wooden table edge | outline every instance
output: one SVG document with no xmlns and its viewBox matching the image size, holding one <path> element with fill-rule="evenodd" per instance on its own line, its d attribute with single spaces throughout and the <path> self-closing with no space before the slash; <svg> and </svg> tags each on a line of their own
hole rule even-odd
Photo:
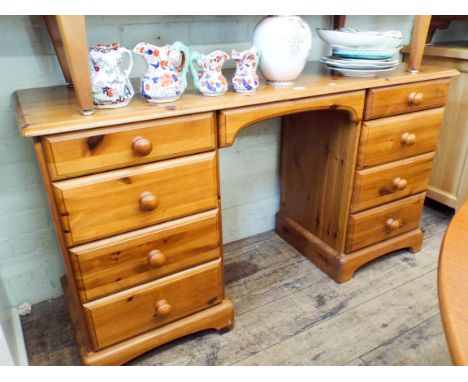
<svg viewBox="0 0 468 382">
<path fill-rule="evenodd" d="M 459 210 L 451 221 L 442 241 L 439 260 L 437 281 L 438 285 L 438 296 L 441 316 L 448 348 L 454 365 L 468 365 L 468 247 L 468 201 Z M 464 236 L 466 239 L 462 248 L 457 244 L 459 235 Z M 460 307 L 464 308 L 464 312 L 460 312 Z M 461 285 L 466 288 L 460 288 Z"/>
</svg>

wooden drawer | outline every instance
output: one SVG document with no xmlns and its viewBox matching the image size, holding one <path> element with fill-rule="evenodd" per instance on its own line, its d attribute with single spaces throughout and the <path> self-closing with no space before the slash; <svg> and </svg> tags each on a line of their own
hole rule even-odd
<svg viewBox="0 0 468 382">
<path fill-rule="evenodd" d="M 422 212 L 425 193 L 421 193 L 404 199 L 355 214 L 350 215 L 347 233 L 345 252 L 350 253 L 359 249 L 393 237 L 416 228 L 419 226 L 420 217 Z"/>
<path fill-rule="evenodd" d="M 96 350 L 108 346 L 176 320 L 221 302 L 223 298 L 223 281 L 221 260 L 216 260 L 178 273 L 83 305 L 87 320 L 89 324 L 91 336 Z"/>
<path fill-rule="evenodd" d="M 364 115 L 364 119 L 366 120 L 399 114 L 417 111 L 425 109 L 439 107 L 444 105 L 447 97 L 450 79 L 442 79 L 440 80 L 428 81 L 409 84 L 378 88 L 368 90 L 366 98 L 366 107 Z"/>
<path fill-rule="evenodd" d="M 83 177 L 52 183 L 56 198 L 64 232 L 68 245 L 73 245 L 147 226 L 180 217 L 216 208 L 218 203 L 216 151 L 191 156 Z"/>
<path fill-rule="evenodd" d="M 359 150 L 357 162 L 360 168 L 373 166 L 433 151 L 435 151 L 443 117 L 444 108 L 438 108 L 419 112 L 380 119 L 363 123 Z"/>
<path fill-rule="evenodd" d="M 357 212 L 427 190 L 434 154 L 433 152 L 395 162 L 366 169 L 356 171 L 351 204 L 351 212 Z"/>
<path fill-rule="evenodd" d="M 87 301 L 134 286 L 219 258 L 221 254 L 220 241 L 219 213 L 216 209 L 154 226 L 75 247 L 70 249 L 82 300 Z"/>
<path fill-rule="evenodd" d="M 211 150 L 215 148 L 215 119 L 213 113 L 204 113 L 187 116 L 104 128 L 86 131 L 49 136 L 44 138 L 44 149 L 50 175 L 53 180 L 65 178 L 139 164 Z"/>
</svg>

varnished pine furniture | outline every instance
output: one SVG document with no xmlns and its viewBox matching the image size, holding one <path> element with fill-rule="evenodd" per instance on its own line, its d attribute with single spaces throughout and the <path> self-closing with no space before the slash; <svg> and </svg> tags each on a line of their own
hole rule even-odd
<svg viewBox="0 0 468 382">
<path fill-rule="evenodd" d="M 451 222 L 445 234 L 440 253 L 438 272 L 438 290 L 441 314 L 446 337 L 452 360 L 455 365 L 468 365 L 468 310 L 467 306 L 468 292 L 468 201 L 457 212 Z"/>
<path fill-rule="evenodd" d="M 434 163 L 427 194 L 431 198 L 450 207 L 457 209 L 468 199 L 468 110 L 467 106 L 468 98 L 468 41 L 430 45 L 425 46 L 423 61 L 426 64 L 455 69 L 460 72 L 460 76 L 454 79 L 447 98 L 447 104 L 436 152 L 434 159 Z M 404 49 L 406 58 L 409 49 Z"/>
<path fill-rule="evenodd" d="M 257 122 L 275 117 L 283 118 L 281 161 L 281 202 L 275 225 L 277 233 L 337 282 L 349 280 L 360 266 L 391 251 L 407 247 L 418 252 L 423 237 L 419 222 L 449 81 L 458 72 L 428 66 L 411 75 L 404 65 L 385 76 L 369 79 L 335 77 L 317 63 L 310 63 L 292 87 L 279 88 L 263 85 L 251 96 L 229 92 L 220 97 L 203 97 L 190 88 L 179 101 L 171 104 L 150 105 L 138 95 L 127 108 L 102 111 L 84 118 L 76 108 L 73 92 L 65 87 L 25 90 L 16 92 L 17 112 L 21 135 L 34 138 L 36 151 L 67 271 L 65 287 L 83 361 L 87 364 L 121 364 L 154 347 L 184 335 L 205 329 L 228 329 L 233 327 L 233 306 L 224 293 L 218 162 L 218 150 L 233 143 L 239 131 Z"/>
</svg>

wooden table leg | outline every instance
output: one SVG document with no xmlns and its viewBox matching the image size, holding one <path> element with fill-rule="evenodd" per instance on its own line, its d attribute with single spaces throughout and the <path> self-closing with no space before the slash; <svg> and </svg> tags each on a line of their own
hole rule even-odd
<svg viewBox="0 0 468 382">
<path fill-rule="evenodd" d="M 67 83 L 71 88 L 73 85 L 70 70 L 68 64 L 67 59 L 61 37 L 58 28 L 56 17 L 52 15 L 47 15 L 49 16 L 44 16 L 45 23 L 52 42 L 64 77 Z"/>
<path fill-rule="evenodd" d="M 336 15 L 334 16 L 333 17 L 333 30 L 342 28 L 345 26 L 346 16 L 344 15 Z"/>
<path fill-rule="evenodd" d="M 415 16 L 414 21 L 411 44 L 410 49 L 410 54 L 408 64 L 408 70 L 411 72 L 418 72 L 421 65 L 423 55 L 425 46 L 430 23 L 431 19 L 431 15 L 427 16 L 417 15 L 419 16 Z"/>
<path fill-rule="evenodd" d="M 62 42 L 68 61 L 68 65 L 70 72 L 72 82 L 75 89 L 76 98 L 82 114 L 87 115 L 93 114 L 95 111 L 93 107 L 92 92 L 88 59 L 88 53 L 86 35 L 85 16 L 56 16 L 56 19 Z"/>
</svg>

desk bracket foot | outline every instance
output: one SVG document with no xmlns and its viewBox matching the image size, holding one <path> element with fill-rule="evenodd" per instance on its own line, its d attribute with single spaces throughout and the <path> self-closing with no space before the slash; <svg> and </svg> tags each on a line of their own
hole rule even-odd
<svg viewBox="0 0 468 382">
<path fill-rule="evenodd" d="M 292 219 L 279 212 L 276 218 L 276 232 L 286 241 L 321 270 L 338 283 L 343 283 L 350 280 L 353 276 L 356 270 L 365 264 L 379 257 L 400 249 L 409 248 L 411 252 L 418 252 L 421 248 L 423 237 L 423 232 L 418 228 L 408 232 L 362 249 L 349 254 L 339 253 L 305 229 Z"/>
</svg>

